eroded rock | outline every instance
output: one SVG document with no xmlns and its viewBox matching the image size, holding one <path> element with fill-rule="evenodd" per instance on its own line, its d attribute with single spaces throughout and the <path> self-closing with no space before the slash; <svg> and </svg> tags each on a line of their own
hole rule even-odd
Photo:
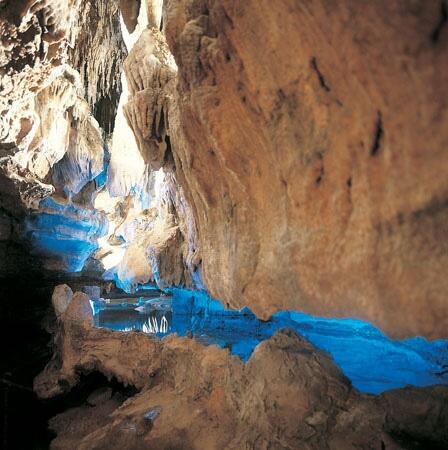
<svg viewBox="0 0 448 450">
<path fill-rule="evenodd" d="M 52 304 L 57 318 L 60 318 L 65 312 L 73 297 L 73 293 L 71 289 L 68 285 L 64 284 L 56 286 L 53 292 L 52 297 Z"/>
<path fill-rule="evenodd" d="M 110 399 L 92 407 L 96 421 L 92 422 L 84 407 L 70 410 L 52 419 L 51 425 L 58 435 L 51 448 L 66 449 L 74 442 L 79 449 L 103 448 L 114 449 L 163 448 L 218 449 L 265 448 L 300 449 L 354 449 L 371 448 L 406 449 L 410 438 L 416 445 L 431 442 L 442 447 L 448 443 L 446 433 L 448 417 L 448 388 L 440 386 L 421 389 L 403 389 L 388 392 L 378 397 L 363 395 L 356 391 L 327 354 L 317 350 L 308 342 L 290 330 L 283 330 L 258 346 L 247 364 L 223 350 L 213 346 L 205 347 L 193 339 L 170 336 L 161 341 L 141 333 L 121 333 L 92 327 L 87 298 L 82 294 L 76 293 L 59 326 L 55 358 L 35 381 L 35 392 L 46 398 L 70 389 L 76 382 L 79 372 L 99 371 L 124 383 L 136 386 L 140 392 L 112 410 Z M 410 409 L 412 400 L 419 406 Z"/>
<path fill-rule="evenodd" d="M 430 338 L 447 337 L 448 324 L 447 230 L 448 130 L 447 85 L 448 61 L 446 28 L 432 38 L 440 22 L 440 2 L 371 2 L 368 7 L 352 1 L 337 2 L 254 1 L 172 0 L 165 2 L 164 30 L 179 69 L 178 129 L 170 124 L 177 179 L 182 184 L 196 221 L 202 257 L 204 281 L 213 296 L 237 308 L 247 305 L 262 319 L 281 309 L 303 310 L 317 315 L 358 317 L 372 322 L 392 336 L 424 335 Z"/>
<path fill-rule="evenodd" d="M 133 33 L 137 25 L 141 4 L 141 0 L 120 0 L 120 9 L 124 22 L 129 33 Z"/>
<path fill-rule="evenodd" d="M 153 170 L 159 170 L 171 156 L 168 115 L 172 97 L 175 89 L 176 71 L 174 60 L 168 48 L 163 35 L 155 28 L 144 30 L 125 62 L 125 71 L 129 86 L 130 96 L 124 110 L 127 121 L 133 131 L 144 160 L 150 165 Z"/>
</svg>

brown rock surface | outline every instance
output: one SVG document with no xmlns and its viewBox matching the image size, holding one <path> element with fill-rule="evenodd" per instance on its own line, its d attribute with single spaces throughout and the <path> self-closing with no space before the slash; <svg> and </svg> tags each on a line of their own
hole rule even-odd
<svg viewBox="0 0 448 450">
<path fill-rule="evenodd" d="M 121 333 L 91 327 L 92 316 L 88 300 L 84 294 L 76 293 L 59 325 L 55 358 L 35 381 L 35 389 L 40 396 L 46 398 L 68 390 L 76 383 L 79 374 L 99 371 L 124 383 L 134 385 L 142 391 L 121 404 L 116 397 L 109 398 L 64 412 L 49 422 L 58 435 L 51 445 L 55 449 L 72 449 L 75 442 L 78 449 L 137 449 L 144 448 L 167 449 L 330 449 L 341 450 L 373 448 L 405 449 L 410 441 L 415 445 L 429 443 L 442 447 L 448 445 L 448 387 L 439 387 L 391 391 L 378 397 L 362 395 L 353 388 L 328 355 L 315 349 L 311 344 L 291 331 L 283 330 L 257 347 L 247 364 L 223 350 L 213 346 L 205 347 L 193 339 L 170 336 L 161 341 L 140 333 Z"/>
<path fill-rule="evenodd" d="M 56 317 L 59 318 L 64 314 L 71 301 L 73 297 L 73 293 L 71 289 L 68 285 L 64 284 L 56 286 L 53 292 L 51 300 Z"/>
<path fill-rule="evenodd" d="M 95 117 L 106 134 L 112 133 L 114 127 L 119 98 L 122 90 L 121 77 L 123 62 L 127 54 L 120 27 L 120 14 L 118 1 L 100 0 L 79 0 L 76 22 L 71 28 L 70 39 L 72 46 L 69 51 L 69 60 L 73 67 L 79 71 L 84 89 L 84 96 L 91 107 Z"/>
<path fill-rule="evenodd" d="M 164 29 L 179 70 L 179 127 L 171 134 L 178 178 L 191 205 L 198 230 L 203 266 L 203 278 L 212 295 L 235 307 L 248 306 L 263 319 L 279 309 L 296 309 L 319 315 L 357 317 L 371 321 L 393 336 L 424 335 L 430 338 L 448 337 L 448 247 L 448 103 L 448 30 L 443 21 L 444 8 L 439 1 L 379 1 L 364 3 L 351 0 L 294 1 L 172 0 L 165 2 Z"/>
</svg>

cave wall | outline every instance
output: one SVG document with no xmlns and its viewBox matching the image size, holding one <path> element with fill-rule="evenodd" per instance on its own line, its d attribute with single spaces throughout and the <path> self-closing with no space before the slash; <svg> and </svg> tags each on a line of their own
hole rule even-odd
<svg viewBox="0 0 448 450">
<path fill-rule="evenodd" d="M 110 195 L 134 195 L 134 205 L 129 209 L 123 222 L 119 223 L 110 239 L 114 241 L 122 239 L 128 244 L 120 263 L 106 274 L 125 290 L 133 291 L 138 285 L 153 281 L 161 288 L 183 285 L 199 287 L 200 283 L 199 271 L 200 259 L 197 240 L 197 232 L 191 209 L 177 178 L 172 152 L 170 122 L 177 110 L 176 101 L 177 68 L 163 34 L 159 29 L 161 25 L 161 1 L 136 3 L 132 2 L 120 2 L 123 19 L 122 30 L 128 50 L 128 55 L 124 63 L 123 89 L 112 141 L 110 169 L 108 176 L 108 188 Z M 143 209 L 139 214 L 136 203 Z"/>
<path fill-rule="evenodd" d="M 121 68 L 126 52 L 121 34 L 118 2 L 93 2 L 81 0 L 45 1 L 35 2 L 2 2 L 0 10 L 0 29 L 2 36 L 0 48 L 0 209 L 12 228 L 0 245 L 0 256 L 5 262 L 0 265 L 0 278 L 20 273 L 22 266 L 30 260 L 34 267 L 60 271 L 80 271 L 87 259 L 98 247 L 97 239 L 107 233 L 107 220 L 104 213 L 94 208 L 94 202 L 97 192 L 104 187 L 109 159 L 106 141 L 113 128 L 121 86 Z"/>
<path fill-rule="evenodd" d="M 5 279 L 21 276 L 40 270 L 41 260 L 30 255 L 30 251 L 21 234 L 21 227 L 28 211 L 39 207 L 40 200 L 51 195 L 55 189 L 48 181 L 51 166 L 63 156 L 71 126 L 67 111 L 76 101 L 76 75 L 64 66 L 65 51 L 64 40 L 72 19 L 72 9 L 76 7 L 76 1 L 54 2 L 24 2 L 3 2 L 0 6 L 0 30 L 1 36 L 0 57 L 0 207 L 2 218 L 8 226 L 3 227 L 0 249 L 0 278 Z"/>
<path fill-rule="evenodd" d="M 193 210 L 198 231 L 204 281 L 213 296 L 234 307 L 248 306 L 258 315 L 265 318 L 278 309 L 302 310 L 319 315 L 359 317 L 371 321 L 393 336 L 424 335 L 430 338 L 447 337 L 448 314 L 446 269 L 448 261 L 448 127 L 448 31 L 444 1 L 304 1 L 167 0 L 164 6 L 164 31 L 178 67 L 178 126 L 171 125 L 171 139 L 177 174 Z"/>
<path fill-rule="evenodd" d="M 122 196 L 117 231 L 126 220 L 129 197 L 138 198 L 147 209 L 152 172 L 162 167 L 167 179 L 167 229 L 178 226 L 179 232 L 152 248 L 146 236 L 140 236 L 136 260 L 145 260 L 143 279 L 153 276 L 150 255 L 168 255 L 164 262 L 157 257 L 157 271 L 164 266 L 164 278 L 199 286 L 203 280 L 212 295 L 232 307 L 248 306 L 263 319 L 279 309 L 293 309 L 326 316 L 349 316 L 370 320 L 395 337 L 419 334 L 432 338 L 446 337 L 448 314 L 446 301 L 447 213 L 447 52 L 446 2 L 410 0 L 359 2 L 352 0 L 279 1 L 273 2 L 194 0 L 164 1 L 152 1 L 92 2 L 78 0 L 2 3 L 1 26 L 0 205 L 8 223 L 18 223 L 51 194 L 59 205 L 75 204 L 94 213 L 96 179 L 101 176 L 111 197 Z M 95 114 L 106 132 L 110 130 L 116 108 L 133 132 L 136 139 L 126 139 L 129 153 L 118 151 L 123 139 L 112 146 L 109 172 L 105 168 L 108 156 Z M 131 42 L 128 58 L 118 29 L 117 14 L 120 6 Z M 123 81 L 116 72 L 123 63 L 130 92 L 117 104 Z M 132 215 L 127 223 L 145 221 L 151 214 L 144 213 L 137 219 Z M 113 49 L 110 59 L 100 44 L 104 41 Z M 175 251 L 164 251 L 170 241 L 177 242 Z M 91 36 L 88 28 L 104 15 Z M 121 238 L 114 234 L 106 237 L 115 243 Z M 141 165 L 126 164 L 133 158 Z"/>
<path fill-rule="evenodd" d="M 69 59 L 72 65 L 79 71 L 84 91 L 84 95 L 90 106 L 94 116 L 105 133 L 110 134 L 114 129 L 119 100 L 122 89 L 121 82 L 121 75 L 123 63 L 127 53 L 120 26 L 120 13 L 118 1 L 102 1 L 80 0 L 76 20 L 70 30 L 69 38 L 71 45 L 69 52 Z"/>
</svg>

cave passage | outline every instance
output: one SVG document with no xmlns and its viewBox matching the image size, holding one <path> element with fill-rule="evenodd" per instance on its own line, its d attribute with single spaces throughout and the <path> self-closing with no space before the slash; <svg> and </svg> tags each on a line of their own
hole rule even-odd
<svg viewBox="0 0 448 450">
<path fill-rule="evenodd" d="M 205 345 L 216 345 L 247 361 L 259 343 L 269 338 L 282 328 L 290 328 L 306 338 L 318 348 L 328 352 L 356 388 L 365 393 L 378 394 L 388 390 L 407 386 L 425 386 L 448 383 L 448 343 L 444 340 L 429 342 L 421 337 L 417 337 L 399 341 L 390 339 L 369 323 L 352 319 L 329 319 L 292 311 L 277 312 L 269 321 L 260 321 L 247 307 L 240 311 L 225 309 L 220 302 L 211 298 L 204 292 L 175 288 L 167 290 L 172 295 L 153 296 L 157 291 L 156 287 L 144 286 L 138 291 L 142 296 L 133 298 L 125 297 L 92 301 L 95 326 L 123 332 L 138 331 L 162 338 L 172 333 L 193 337 Z"/>
<path fill-rule="evenodd" d="M 448 0 L 305 1 L 169 0 L 0 0 L 0 389 L 0 449 L 214 450 L 269 449 L 277 450 L 448 449 L 448 25 Z"/>
</svg>

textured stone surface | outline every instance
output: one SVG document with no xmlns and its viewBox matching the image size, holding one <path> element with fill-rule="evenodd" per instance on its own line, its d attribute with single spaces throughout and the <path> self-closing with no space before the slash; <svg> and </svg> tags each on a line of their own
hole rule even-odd
<svg viewBox="0 0 448 450">
<path fill-rule="evenodd" d="M 44 179 L 48 172 L 49 166 L 62 157 L 68 126 L 64 117 L 65 110 L 73 105 L 77 95 L 66 84 L 74 83 L 73 75 L 66 76 L 67 71 L 63 65 L 66 57 L 65 47 L 62 41 L 66 35 L 71 16 L 69 7 L 75 6 L 76 2 L 28 1 L 9 4 L 0 11 L 0 29 L 2 37 L 0 48 L 1 83 L 0 88 L 0 176 L 9 178 L 13 182 L 2 182 L 2 197 L 19 195 L 19 199 L 28 207 L 36 207 L 40 198 L 50 195 L 54 189 Z M 54 131 L 56 126 L 60 127 L 57 137 Z M 11 205 L 6 203 L 4 207 L 11 210 Z M 40 151 L 35 151 L 40 146 Z"/>
<path fill-rule="evenodd" d="M 176 67 L 172 56 L 161 33 L 154 28 L 144 30 L 125 62 L 125 71 L 128 82 L 130 95 L 124 111 L 128 123 L 134 133 L 141 153 L 145 161 L 154 170 L 160 169 L 171 156 L 169 137 L 168 111 L 172 103 L 172 99 L 175 89 Z"/>
<path fill-rule="evenodd" d="M 310 343 L 289 330 L 283 330 L 257 347 L 247 364 L 229 354 L 227 350 L 203 346 L 193 339 L 170 336 L 161 341 L 140 333 L 119 333 L 104 329 L 91 328 L 92 316 L 88 298 L 77 292 L 62 319 L 56 337 L 56 352 L 53 360 L 35 381 L 35 390 L 42 397 L 47 398 L 70 389 L 77 381 L 79 372 L 99 371 L 123 383 L 136 386 L 141 391 L 120 406 L 112 398 L 96 406 L 93 415 L 84 407 L 69 410 L 49 421 L 58 436 L 51 445 L 56 449 L 80 448 L 136 449 L 145 448 L 220 449 L 266 448 L 285 449 L 406 449 L 410 443 L 423 446 L 435 443 L 442 448 L 448 444 L 448 389 L 444 387 L 394 390 L 377 397 L 362 395 L 353 388 L 328 355 L 315 349 Z M 418 408 L 409 406 L 417 401 Z"/>
<path fill-rule="evenodd" d="M 98 239 L 107 233 L 108 225 L 105 214 L 91 207 L 87 207 L 62 199 L 50 198 L 41 202 L 39 210 L 28 214 L 22 225 L 21 238 L 31 245 L 31 252 L 41 257 L 43 265 L 50 270 L 65 272 L 77 272 L 81 270 L 89 257 L 98 247 Z"/>
<path fill-rule="evenodd" d="M 176 66 L 163 35 L 157 28 L 148 25 L 155 22 L 160 5 L 155 2 L 140 11 L 138 26 L 133 34 L 126 38 L 129 54 L 124 65 L 125 80 L 116 123 L 117 127 L 113 135 L 107 185 L 110 197 L 122 196 L 126 197 L 109 217 L 114 229 L 108 240 L 112 254 L 124 253 L 121 261 L 107 272 L 107 277 L 114 278 L 123 289 L 130 292 L 138 285 L 154 280 L 162 287 L 184 284 L 193 285 L 193 275 L 201 261 L 198 255 L 197 235 L 191 210 L 182 189 L 177 182 L 171 151 L 170 122 L 176 111 Z M 109 252 L 100 252 L 97 257 L 112 259 Z"/>
<path fill-rule="evenodd" d="M 127 53 L 120 27 L 120 15 L 118 1 L 100 0 L 80 0 L 76 20 L 70 31 L 70 39 L 72 46 L 69 51 L 70 64 L 80 73 L 85 97 L 89 104 L 95 117 L 106 134 L 110 134 L 114 128 L 119 99 L 122 88 L 121 81 L 122 66 Z"/>
<path fill-rule="evenodd" d="M 307 1 L 166 0 L 161 32 L 161 0 L 140 2 L 149 16 L 141 22 L 136 2 L 79 0 L 0 1 L 0 257 L 14 254 L 18 226 L 28 214 L 28 235 L 41 244 L 46 263 L 57 269 L 80 270 L 105 230 L 105 214 L 92 207 L 97 190 L 104 187 L 119 197 L 106 212 L 114 226 L 100 255 L 103 262 L 112 247 L 122 248 L 124 259 L 111 271 L 131 287 L 154 278 L 160 285 L 200 282 L 201 273 L 212 295 L 235 307 L 248 305 L 262 318 L 279 309 L 297 309 L 323 315 L 354 316 L 370 320 L 393 336 L 422 334 L 431 338 L 446 335 L 448 327 L 446 262 L 447 254 L 447 36 L 445 3 L 401 0 L 368 2 L 319 0 Z M 58 318 L 54 357 L 35 382 L 35 391 L 44 399 L 66 392 L 76 385 L 83 373 L 98 372 L 141 391 L 124 403 L 113 395 L 58 415 L 50 424 L 58 435 L 52 448 L 117 448 L 278 449 L 423 448 L 448 446 L 447 388 L 403 389 L 372 398 L 355 391 L 330 358 L 290 331 L 281 332 L 259 345 L 246 365 L 225 351 L 173 336 L 160 342 L 140 333 L 119 334 L 93 327 L 89 296 L 62 288 L 54 297 Z M 136 33 L 125 38 L 130 51 L 125 67 L 130 93 L 118 110 L 123 124 L 125 115 L 136 140 L 125 134 L 112 151 L 110 170 L 102 134 L 91 110 L 107 135 L 111 132 L 121 86 L 120 69 L 125 53 L 117 22 L 120 5 L 127 26 Z M 162 201 L 154 203 L 154 169 L 163 168 Z M 114 152 L 127 140 L 131 151 Z M 64 268 L 54 255 L 66 257 Z"/>
<path fill-rule="evenodd" d="M 443 19 L 447 9 L 438 2 L 378 1 L 366 6 L 351 0 L 335 3 L 327 0 L 299 3 L 289 0 L 274 2 L 194 0 L 166 1 L 162 32 L 159 33 L 161 1 L 142 2 L 148 18 L 138 26 L 125 67 L 130 89 L 125 114 L 135 136 L 142 160 L 119 171 L 126 154 L 120 159 L 113 153 L 108 187 L 113 195 L 146 197 L 151 169 L 163 168 L 173 180 L 172 200 L 176 210 L 176 223 L 182 235 L 182 264 L 203 280 L 213 296 L 234 307 L 249 306 L 263 319 L 278 309 L 295 309 L 326 316 L 349 316 L 367 319 L 395 337 L 420 334 L 432 338 L 445 337 L 448 329 L 447 279 L 447 128 L 447 30 Z M 38 208 L 40 201 L 56 192 L 86 204 L 92 200 L 96 187 L 92 180 L 104 167 L 104 142 L 83 98 L 84 94 L 105 128 L 110 126 L 120 90 L 119 68 L 125 54 L 118 27 L 118 3 L 44 0 L 8 3 L 1 11 L 0 205 L 17 221 L 27 208 Z M 137 8 L 128 3 L 131 26 L 137 21 Z M 97 18 L 102 18 L 93 34 L 88 28 Z M 101 43 L 113 50 L 109 59 Z M 174 65 L 163 35 L 177 61 Z M 71 61 L 81 76 L 64 63 Z"/>
<path fill-rule="evenodd" d="M 125 24 L 127 29 L 130 34 L 133 33 L 137 25 L 141 4 L 141 0 L 120 0 L 119 4 L 121 13 Z"/>
<path fill-rule="evenodd" d="M 107 133 L 113 125 L 118 97 L 121 66 L 126 52 L 119 27 L 119 11 L 116 2 L 74 0 L 48 1 L 8 2 L 0 10 L 0 30 L 2 35 L 0 49 L 0 206 L 11 219 L 12 229 L 11 241 L 25 241 L 33 254 L 38 254 L 45 267 L 62 270 L 80 270 L 84 261 L 97 247 L 96 241 L 105 225 L 102 213 L 94 210 L 92 204 L 96 193 L 105 183 L 108 154 L 100 127 L 92 112 L 97 116 Z M 15 259 L 13 245 L 5 249 L 0 250 Z M 82 229 L 89 221 L 93 228 L 88 236 Z M 11 272 L 11 268 L 0 266 L 0 276 Z M 48 201 L 56 205 L 57 212 L 48 211 Z M 74 223 L 74 217 L 81 220 L 80 224 Z M 48 197 L 54 195 L 53 199 L 43 202 Z"/>
<path fill-rule="evenodd" d="M 116 269 L 117 283 L 128 292 L 132 291 L 140 284 L 145 284 L 151 281 L 155 282 L 161 287 L 185 284 L 184 269 L 182 255 L 183 239 L 173 214 L 166 207 L 158 211 L 154 208 L 146 211 L 138 218 L 138 222 L 134 226 L 143 228 L 135 230 L 136 236 L 130 242 L 125 251 L 123 258 Z"/>
<path fill-rule="evenodd" d="M 64 312 L 65 312 L 73 297 L 73 293 L 71 289 L 68 285 L 64 284 L 56 286 L 53 292 L 51 301 L 53 306 L 54 311 L 57 318 L 60 318 Z"/>
<path fill-rule="evenodd" d="M 447 267 L 448 131 L 448 34 L 440 2 L 377 1 L 366 4 L 350 0 L 301 2 L 292 1 L 167 0 L 164 23 L 166 36 L 179 68 L 179 128 L 171 137 L 178 179 L 183 186 L 196 220 L 202 257 L 204 281 L 213 296 L 236 307 L 247 305 L 263 318 L 280 309 L 302 310 L 319 315 L 359 317 L 373 322 L 392 336 L 424 335 L 430 338 L 448 337 Z"/>
</svg>

